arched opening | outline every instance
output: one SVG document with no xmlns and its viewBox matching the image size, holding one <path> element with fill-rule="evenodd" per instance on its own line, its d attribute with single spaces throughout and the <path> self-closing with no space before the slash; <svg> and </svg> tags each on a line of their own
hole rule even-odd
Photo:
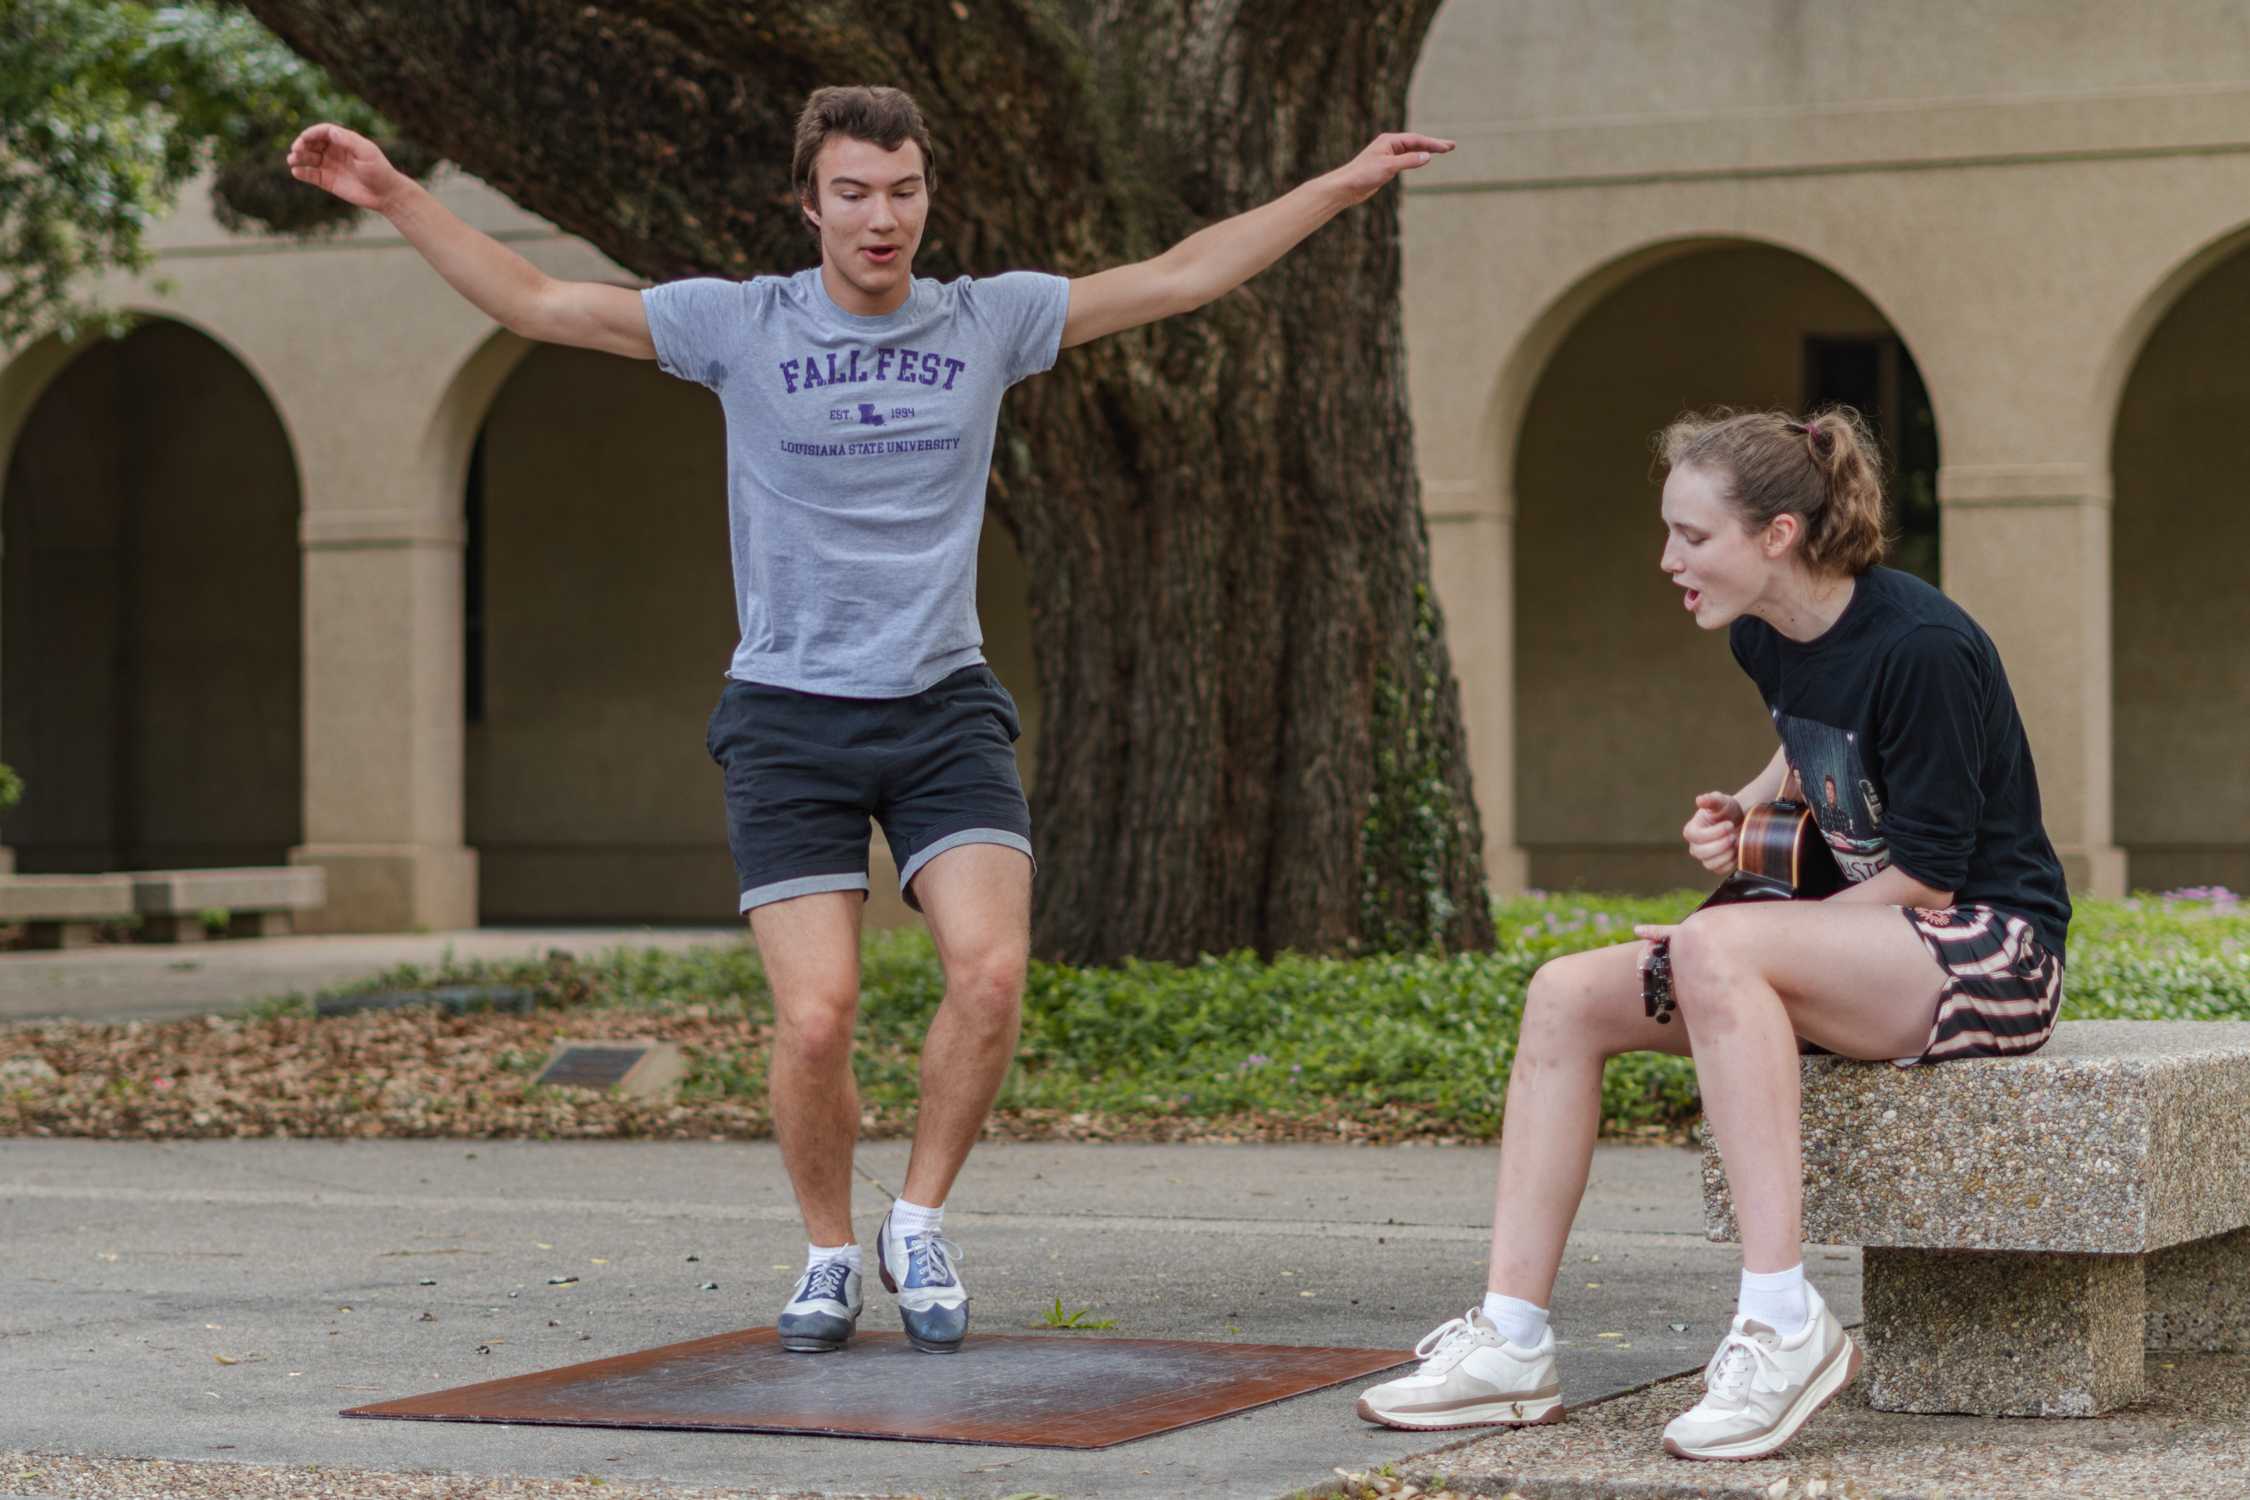
<svg viewBox="0 0 2250 1500">
<path fill-rule="evenodd" d="M 479 909 L 486 922 L 732 922 L 738 914 L 719 774 L 705 750 L 705 731 L 735 642 L 722 411 L 709 394 L 646 365 L 572 349 L 538 347 L 521 360 L 495 396 L 470 459 L 466 499 L 466 826 L 479 857 Z M 1015 550 L 997 524 L 988 525 L 981 567 L 988 656 L 1031 725 L 1034 721 L 1025 579 Z M 907 921 L 880 839 L 874 857 L 870 921 Z"/>
<path fill-rule="evenodd" d="M 730 874 L 715 773 L 703 748 L 703 726 L 721 683 L 732 633 L 721 411 L 706 393 L 665 377 L 652 365 L 545 345 L 525 354 L 493 399 L 469 465 L 466 501 L 465 839 L 478 850 L 479 912 L 485 923 L 573 921 L 731 921 Z"/>
<path fill-rule="evenodd" d="M 1515 451 L 1516 829 L 1533 886 L 1649 890 L 1704 883 L 1676 837 L 1696 791 L 1741 785 L 1773 752 L 1772 728 L 1719 635 L 1696 631 L 1657 569 L 1662 540 L 1652 436 L 1681 411 L 1725 405 L 1802 409 L 1846 401 L 1871 416 L 1892 463 L 1898 565 L 1937 580 L 1937 429 L 1930 399 L 1910 353 L 1881 311 L 1841 277 L 1793 251 L 1732 244 L 1675 255 L 1621 283 L 1586 310 L 1555 348 L 1526 401 Z"/>
<path fill-rule="evenodd" d="M 2202 273 L 2156 323 L 2123 385 L 2112 441 L 2113 528 L 2114 835 L 2135 886 L 2156 889 L 2205 884 L 2250 885 L 2250 778 L 2243 777 L 2242 716 L 2250 697 L 2250 609 L 2244 605 L 2239 559 L 2250 546 L 2250 373 L 2235 338 L 2250 307 L 2250 249 L 2239 249 Z"/>
<path fill-rule="evenodd" d="M 302 838 L 302 573 L 298 537 L 299 474 L 282 423 L 254 375 L 220 343 L 180 322 L 155 319 L 77 352 L 35 399 L 9 456 L 0 497 L 0 756 L 25 778 L 26 798 L 6 819 L 6 840 L 26 873 L 279 864 Z"/>
</svg>

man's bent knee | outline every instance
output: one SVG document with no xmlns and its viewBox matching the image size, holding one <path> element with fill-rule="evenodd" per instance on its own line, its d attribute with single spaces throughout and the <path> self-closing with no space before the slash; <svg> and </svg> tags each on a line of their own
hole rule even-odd
<svg viewBox="0 0 2250 1500">
<path fill-rule="evenodd" d="M 800 1065 L 818 1068 L 836 1064 L 850 1055 L 856 1019 L 856 997 L 828 997 L 820 1000 L 798 995 L 785 1005 L 776 1001 L 775 1049 Z"/>
<path fill-rule="evenodd" d="M 946 954 L 943 967 L 948 995 L 973 996 L 983 1000 L 1012 1001 L 1020 997 L 1027 977 L 1028 955 L 1023 942 L 987 939 Z"/>
<path fill-rule="evenodd" d="M 995 1027 L 1014 1025 L 1018 1019 L 1027 968 L 1022 956 L 1002 951 L 959 959 L 947 968 L 945 1004 Z"/>
</svg>

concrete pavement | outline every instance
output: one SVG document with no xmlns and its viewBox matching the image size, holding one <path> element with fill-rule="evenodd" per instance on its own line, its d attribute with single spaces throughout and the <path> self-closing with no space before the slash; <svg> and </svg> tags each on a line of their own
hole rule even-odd
<svg viewBox="0 0 2250 1500">
<path fill-rule="evenodd" d="M 538 958 L 557 948 L 585 957 L 619 946 L 677 949 L 743 941 L 742 928 L 557 928 L 492 928 L 424 934 L 316 935 L 187 944 L 107 944 L 66 952 L 0 952 L 0 1022 L 67 1017 L 92 1021 L 161 1020 L 237 1009 L 258 1000 L 316 991 L 373 976 L 406 963 L 432 969 L 448 961 Z"/>
<path fill-rule="evenodd" d="M 1360 1424 L 1347 1386 L 1104 1452 L 1079 1453 L 813 1438 L 343 1421 L 338 1409 L 756 1325 L 769 1320 L 802 1258 L 802 1235 L 771 1145 L 481 1142 L 113 1142 L 1 1141 L 0 1448 L 286 1466 L 639 1480 L 865 1494 L 1274 1497 L 1432 1448 L 1437 1441 Z M 1494 1157 L 1490 1149 L 986 1144 L 973 1159 L 947 1217 L 982 1329 L 1023 1329 L 1057 1298 L 1117 1321 L 1116 1335 L 1404 1348 L 1479 1291 Z M 1555 1300 L 1567 1398 L 1578 1404 L 1700 1365 L 1723 1328 L 1733 1295 L 1734 1251 L 1702 1240 L 1694 1154 L 1669 1148 L 1604 1147 Z M 863 1146 L 857 1221 L 867 1235 L 904 1171 L 903 1144 Z M 1857 1254 L 1812 1251 L 1810 1267 L 1842 1315 L 1857 1316 Z M 891 1300 L 874 1290 L 864 1327 L 893 1327 Z"/>
</svg>

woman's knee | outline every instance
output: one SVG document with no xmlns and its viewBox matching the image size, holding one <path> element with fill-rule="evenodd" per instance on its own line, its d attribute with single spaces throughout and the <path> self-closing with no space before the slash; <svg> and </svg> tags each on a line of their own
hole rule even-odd
<svg viewBox="0 0 2250 1500">
<path fill-rule="evenodd" d="M 1707 1016 L 1727 1010 L 1742 994 L 1749 936 L 1738 912 L 1723 908 L 1691 914 L 1674 932 L 1668 945 L 1674 996 L 1683 1013 Z"/>
<path fill-rule="evenodd" d="M 1545 1056 L 1601 1050 L 1605 1031 L 1599 1011 L 1599 992 L 1589 954 L 1570 954 L 1546 961 L 1534 974 L 1527 988 L 1517 1047 L 1518 1056 Z"/>
</svg>

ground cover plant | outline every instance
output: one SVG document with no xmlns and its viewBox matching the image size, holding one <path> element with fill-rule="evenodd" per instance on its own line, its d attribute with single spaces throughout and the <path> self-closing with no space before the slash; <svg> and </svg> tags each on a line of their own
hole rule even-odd
<svg viewBox="0 0 2250 1500">
<path fill-rule="evenodd" d="M 319 1015 L 310 999 L 269 1002 L 241 1015 L 159 1024 L 33 1023 L 0 1031 L 0 1133 L 114 1136 L 444 1136 L 752 1138 L 769 1134 L 763 1093 L 772 1007 L 753 950 L 734 944 L 684 952 L 626 950 L 521 963 L 397 970 L 356 989 L 368 993 L 432 992 L 431 1002 Z M 1497 1136 L 1526 983 L 1548 957 L 1627 938 L 1635 921 L 1678 918 L 1696 899 L 1685 892 L 1655 899 L 1536 894 L 1495 904 L 1499 944 L 1489 952 L 1332 959 L 1222 955 L 1188 965 L 1032 966 L 1020 1052 L 991 1126 L 995 1136 L 1086 1139 L 1481 1140 Z M 2066 1018 L 2250 1019 L 2250 914 L 2230 891 L 2203 889 L 2081 905 L 2071 936 Z M 858 1068 L 866 1130 L 879 1136 L 911 1130 L 919 1041 L 942 995 L 942 976 L 924 935 L 872 934 L 865 945 Z M 687 1051 L 691 1070 L 674 1097 L 653 1102 L 533 1082 L 556 1039 L 566 1037 L 671 1039 Z M 1604 1080 L 1603 1131 L 1611 1137 L 1681 1138 L 1698 1110 L 1691 1062 L 1644 1054 L 1613 1061 Z"/>
</svg>

